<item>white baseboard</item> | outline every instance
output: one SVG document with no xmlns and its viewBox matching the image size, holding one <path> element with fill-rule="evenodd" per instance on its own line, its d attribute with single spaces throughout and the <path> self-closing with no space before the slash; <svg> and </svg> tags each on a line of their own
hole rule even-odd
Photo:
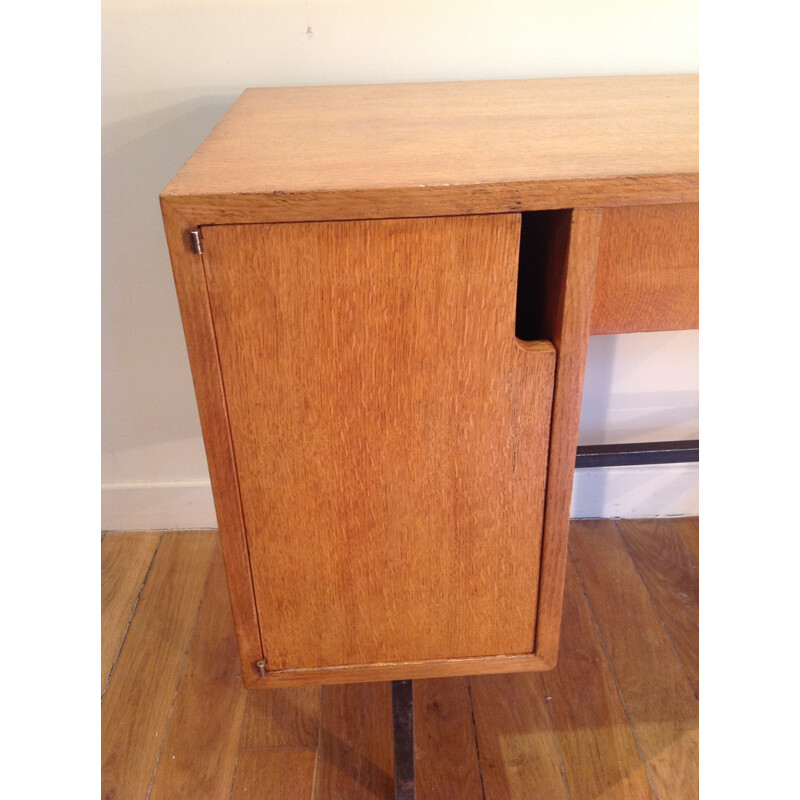
<svg viewBox="0 0 800 800">
<path fill-rule="evenodd" d="M 140 482 L 104 484 L 102 488 L 102 530 L 200 529 L 217 527 L 217 523 L 210 482 L 206 480 L 186 482 Z"/>
<path fill-rule="evenodd" d="M 595 468 L 583 468 L 575 471 L 571 509 L 571 518 L 648 518 L 666 516 L 696 516 L 699 512 L 699 463 L 679 463 L 673 464 Z"/>
<path fill-rule="evenodd" d="M 576 469 L 571 510 L 571 518 L 644 518 L 664 516 L 693 516 L 698 514 L 698 467 L 697 463 L 625 467 Z M 206 481 L 159 483 L 138 482 L 105 484 L 102 488 L 102 530 L 191 529 L 215 528 L 217 524 L 210 484 Z"/>
</svg>

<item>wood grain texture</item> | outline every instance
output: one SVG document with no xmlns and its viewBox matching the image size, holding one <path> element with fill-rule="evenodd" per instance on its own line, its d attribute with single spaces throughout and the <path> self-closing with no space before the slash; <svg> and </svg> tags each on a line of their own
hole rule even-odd
<svg viewBox="0 0 800 800">
<path fill-rule="evenodd" d="M 519 215 L 259 226 L 214 226 L 204 229 L 205 265 L 230 420 L 265 652 L 270 670 L 526 653 L 532 652 L 552 385 L 555 354 L 549 345 L 525 349 L 514 338 Z"/>
<path fill-rule="evenodd" d="M 566 797 L 561 765 L 573 777 L 571 798 L 615 796 L 631 786 L 614 778 L 637 762 L 618 762 L 626 752 L 614 727 L 613 696 L 602 689 L 607 683 L 608 657 L 598 652 L 598 631 L 586 622 L 586 598 L 577 595 L 579 625 L 574 624 L 573 601 L 580 587 L 570 566 L 561 661 L 555 673 L 563 673 L 563 696 L 544 693 L 543 684 L 550 676 L 512 674 L 471 678 L 469 684 L 485 795 L 488 800 Z M 139 603 L 124 650 L 147 647 L 137 664 L 146 672 L 159 671 L 158 682 L 177 683 L 177 691 L 150 797 L 175 783 L 176 770 L 169 753 L 195 764 L 200 776 L 196 782 L 184 773 L 189 788 L 208 778 L 217 757 L 206 750 L 215 737 L 225 752 L 238 724 L 220 732 L 230 696 L 242 691 L 232 650 L 229 615 L 226 635 L 221 630 L 227 602 L 217 554 L 203 597 L 179 683 L 168 666 L 163 676 L 161 655 L 174 646 L 175 626 L 162 625 L 151 631 L 152 603 Z M 470 798 L 478 757 L 463 726 L 469 711 L 462 678 L 417 682 L 416 715 L 418 750 L 417 775 L 420 785 L 432 777 L 437 798 Z M 350 768 L 350 778 L 333 781 L 345 797 L 356 784 L 363 797 L 368 786 L 388 787 L 391 799 L 391 741 L 390 692 L 385 683 L 381 699 L 359 689 L 340 698 L 349 727 L 327 726 L 327 753 L 339 759 L 333 766 L 319 762 L 321 770 Z M 315 747 L 298 748 L 282 746 L 239 750 L 233 797 L 310 797 Z M 285 701 L 264 727 L 270 736 L 248 740 L 243 730 L 241 745 L 313 739 L 307 732 L 319 725 L 313 702 L 305 703 L 301 720 L 283 715 L 290 703 Z M 671 592 L 669 581 L 658 581 L 649 592 L 625 593 L 626 602 L 638 609 L 617 615 L 624 622 L 631 614 L 648 628 L 662 629 L 661 617 L 651 612 L 663 591 Z M 621 579 L 625 582 L 631 571 L 619 573 L 617 559 L 605 557 L 604 537 L 586 537 L 584 558 L 594 562 L 602 592 Z M 148 577 L 147 591 L 169 604 L 180 565 L 168 569 L 164 560 Z M 118 706 L 112 727 L 127 726 L 141 713 L 136 704 L 159 703 L 159 697 L 140 690 L 127 692 L 125 703 Z M 652 522 L 636 521 L 642 536 L 666 523 L 696 547 L 698 526 L 696 518 Z M 155 736 L 148 725 L 134 724 L 125 743 L 127 762 L 133 764 L 139 751 L 149 749 Z M 685 798 L 684 762 L 677 760 L 677 772 L 662 771 L 660 797 Z M 558 751 L 546 708 L 556 702 L 561 710 L 554 715 L 560 740 L 571 737 L 572 747 Z M 682 695 L 676 694 L 677 708 L 666 694 L 660 704 L 661 722 L 682 713 Z M 375 741 L 386 750 L 376 783 L 369 782 L 377 773 L 368 758 Z M 176 792 L 172 796 L 229 797 L 230 786 L 221 795 L 201 790 Z M 659 691 L 659 681 L 643 674 L 636 691 Z M 158 559 L 187 561 L 181 547 L 159 552 Z M 622 657 L 635 668 L 640 654 L 635 646 L 627 646 Z M 112 672 L 109 698 L 117 679 L 130 681 L 130 669 Z M 647 547 L 636 553 L 660 564 L 659 549 Z M 633 641 L 651 636 L 645 628 L 630 634 L 625 624 L 623 630 Z M 338 796 L 323 793 L 329 777 L 319 784 L 316 799 Z M 137 617 L 142 610 L 148 612 L 143 638 Z M 220 785 L 230 779 L 229 764 L 220 769 Z M 273 692 L 250 692 L 249 702 L 269 696 Z M 115 797 L 146 797 L 136 789 L 130 794 L 116 792 Z M 351 733 L 359 730 L 365 719 L 364 741 Z M 588 523 L 572 522 L 578 536 Z M 269 738 L 280 730 L 290 732 L 286 738 Z M 204 715 L 208 731 L 195 724 Z M 201 664 L 208 664 L 208 680 L 200 670 Z M 170 772 L 170 780 L 159 776 L 162 770 Z M 628 702 L 627 692 L 621 692 L 623 706 Z M 220 641 L 223 645 L 217 658 L 214 651 Z M 615 660 L 614 670 L 625 671 Z M 179 751 L 171 746 L 180 739 Z"/>
<path fill-rule="evenodd" d="M 689 800 L 698 796 L 698 704 L 650 597 L 624 545 L 614 522 L 609 519 L 592 522 L 577 522 L 571 531 L 570 550 L 584 586 L 618 682 L 656 793 L 660 797 L 680 797 Z"/>
<path fill-rule="evenodd" d="M 697 200 L 697 76 L 647 76 L 465 83 L 248 90 L 160 196 L 212 478 L 245 686 L 265 686 L 439 675 L 498 671 L 511 667 L 530 670 L 551 667 L 557 655 L 570 493 L 598 243 L 604 255 L 598 286 L 622 291 L 633 312 L 606 324 L 686 326 L 684 264 L 689 250 L 672 236 L 691 241 L 693 219 L 686 209 Z M 475 502 L 460 510 L 434 493 L 404 499 L 424 520 L 426 504 L 438 503 L 440 517 L 472 518 L 467 536 L 447 543 L 445 557 L 462 566 L 435 584 L 436 570 L 422 563 L 431 547 L 415 547 L 417 532 L 396 515 L 400 535 L 379 535 L 380 514 L 359 499 L 384 486 L 383 507 L 392 508 L 408 479 L 399 467 L 363 487 L 356 478 L 362 465 L 374 466 L 373 454 L 354 465 L 359 438 L 368 443 L 361 451 L 400 452 L 414 442 L 414 429 L 408 441 L 376 440 L 373 419 L 359 407 L 339 409 L 348 446 L 335 448 L 336 461 L 295 440 L 303 422 L 313 429 L 319 408 L 297 404 L 302 392 L 278 398 L 283 406 L 256 392 L 288 430 L 254 445 L 257 457 L 239 452 L 244 441 L 257 442 L 265 416 L 239 427 L 236 453 L 228 419 L 242 419 L 228 404 L 242 399 L 220 369 L 206 281 L 213 288 L 216 272 L 208 242 L 227 224 L 474 215 L 564 208 L 551 212 L 555 225 L 548 269 L 546 337 L 554 341 L 558 357 L 540 560 L 515 556 L 502 564 L 473 535 L 479 516 Z M 344 285 L 355 273 L 344 254 L 329 283 L 310 281 L 328 303 L 275 305 L 276 314 L 290 312 L 301 325 L 300 341 L 260 328 L 258 345 L 307 358 L 283 362 L 286 372 L 335 398 L 344 374 L 331 375 L 323 350 L 359 328 L 384 332 L 394 309 L 374 303 L 366 320 L 356 319 Z M 255 480 L 241 488 L 235 464 L 280 464 L 311 504 L 284 497 L 289 513 L 312 519 L 314 503 L 332 505 L 332 493 L 315 491 L 322 472 L 302 474 L 309 460 L 331 465 L 323 480 L 339 492 L 338 518 L 360 520 L 356 548 L 331 561 L 320 541 L 333 542 L 342 531 L 309 529 L 302 556 L 274 520 L 274 496 L 245 524 L 241 491 L 263 495 Z M 400 363 L 412 385 L 418 376 L 405 351 L 382 351 L 377 336 L 352 356 L 371 377 Z M 262 564 L 280 542 L 284 563 L 302 566 L 299 583 L 312 589 L 292 598 L 269 572 L 251 571 L 250 555 Z M 465 599 L 475 578 L 507 618 L 495 629 Z M 476 493 L 458 465 L 466 463 L 461 453 L 447 466 L 444 452 L 435 472 L 481 505 L 483 484 Z M 479 311 L 492 313 L 492 285 L 472 282 L 482 271 L 497 278 L 495 265 L 481 267 L 472 242 L 462 263 L 475 297 L 489 289 L 489 305 Z M 459 322 L 456 302 L 448 319 L 422 318 L 440 346 L 432 360 L 458 345 L 445 327 Z M 391 622 L 408 603 L 402 581 L 421 587 L 417 612 L 399 626 Z M 432 307 L 448 294 L 447 279 L 427 275 L 421 286 Z M 534 656 L 511 635 L 528 615 L 531 629 L 537 613 Z M 203 225 L 207 256 L 193 256 L 188 246 L 188 230 Z M 282 267 L 287 286 L 305 292 L 304 279 L 287 257 Z M 351 327 L 333 330 L 324 317 L 336 301 Z M 419 252 L 431 263 L 449 250 L 430 236 Z M 508 431 L 485 424 L 468 435 L 509 441 Z M 431 614 L 443 597 L 471 620 Z M 489 396 L 476 392 L 470 419 L 486 419 Z M 364 393 L 355 401 L 391 409 L 396 398 Z M 291 655 L 308 649 L 316 630 L 328 637 L 308 661 Z M 351 609 L 329 607 L 326 592 L 345 598 L 352 585 Z M 519 601 L 524 576 L 539 590 L 528 606 Z M 420 555 L 407 577 L 398 566 L 401 551 Z M 229 357 L 260 364 L 262 352 L 245 348 Z M 267 654 L 271 674 L 259 679 L 253 663 Z M 422 486 L 426 474 L 412 458 L 406 468 Z M 291 621 L 307 617 L 311 605 L 319 617 L 301 630 Z M 504 569 L 514 571 L 510 595 L 491 588 L 508 582 Z M 546 354 L 534 352 L 538 372 L 545 373 Z M 643 292 L 663 305 L 647 312 Z M 249 298 L 269 306 L 267 294 L 255 290 Z M 297 257 L 316 245 L 312 240 L 290 252 Z M 255 595 L 268 599 L 259 622 Z M 366 236 L 360 258 L 378 246 Z M 611 318 L 611 311 L 598 310 L 592 324 Z M 500 386 L 499 372 L 489 371 L 485 381 Z M 433 636 L 420 627 L 427 618 L 434 619 Z M 323 336 L 314 343 L 313 325 L 322 325 Z M 437 437 L 420 437 L 434 451 Z M 467 346 L 486 351 L 475 336 Z M 306 375 L 291 364 L 313 365 Z M 319 624 L 325 612 L 336 624 Z M 601 231 L 599 207 L 607 210 Z"/>
<path fill-rule="evenodd" d="M 356 86 L 248 89 L 161 195 L 201 224 L 212 221 L 196 215 L 211 212 L 217 221 L 286 221 L 501 212 L 524 209 L 696 200 L 698 152 L 697 76 L 649 76 Z"/>
<path fill-rule="evenodd" d="M 124 637 L 161 536 L 158 531 L 131 533 L 109 533 L 103 536 L 101 544 L 101 583 L 102 589 L 101 610 L 101 691 L 104 690 Z"/>
<path fill-rule="evenodd" d="M 320 688 L 316 686 L 292 688 L 277 688 L 264 691 L 249 693 L 240 747 L 244 749 L 258 749 L 270 747 L 317 747 L 320 694 Z"/>
<path fill-rule="evenodd" d="M 394 800 L 394 790 L 391 685 L 387 682 L 350 684 L 341 686 L 324 686 L 322 690 L 320 732 L 314 794 L 314 798 L 346 798 L 350 800 Z"/>
<path fill-rule="evenodd" d="M 699 206 L 695 203 L 607 208 L 603 214 L 591 324 L 592 335 L 646 331 L 693 329 L 699 328 Z"/>
<path fill-rule="evenodd" d="M 208 225 L 371 219 L 388 219 L 493 214 L 573 208 L 592 208 L 652 204 L 697 202 L 698 196 L 698 174 L 694 173 L 664 176 L 632 176 L 625 178 L 526 181 L 488 184 L 414 187 L 389 193 L 384 190 L 309 192 L 286 196 L 279 193 L 161 196 L 162 207 L 192 222 L 192 227 Z"/>
<path fill-rule="evenodd" d="M 257 675 L 255 664 L 263 655 L 246 538 L 225 398 L 217 355 L 216 344 L 202 261 L 190 249 L 189 236 L 193 223 L 162 204 L 165 228 L 201 423 L 230 595 L 232 612 L 238 639 L 242 672 L 246 684 Z"/>
<path fill-rule="evenodd" d="M 697 519 L 680 518 L 648 520 L 619 520 L 617 524 L 624 543 L 633 560 L 687 675 L 695 697 L 699 696 L 699 594 L 698 565 L 680 533 L 682 528 L 696 528 Z"/>
<path fill-rule="evenodd" d="M 480 760 L 480 766 L 487 800 L 567 800 L 569 795 L 564 776 L 561 757 L 544 698 L 540 676 L 533 674 L 510 674 L 493 676 L 477 676 L 470 679 L 475 729 Z"/>
<path fill-rule="evenodd" d="M 558 666 L 541 677 L 563 760 L 571 797 L 636 800 L 653 797 L 647 774 L 629 721 L 599 635 L 573 566 L 567 567 L 564 597 L 562 650 Z M 684 797 L 679 793 L 665 793 L 663 797 Z"/>
<path fill-rule="evenodd" d="M 239 754 L 233 790 L 229 800 L 312 800 L 316 752 L 312 749 L 249 750 Z"/>
<path fill-rule="evenodd" d="M 245 682 L 248 688 L 269 689 L 280 687 L 331 685 L 360 681 L 389 681 L 399 679 L 421 679 L 515 672 L 542 671 L 552 668 L 552 663 L 535 655 L 500 656 L 458 659 L 449 659 L 354 665 L 335 667 L 286 670 L 269 672 L 263 677 L 255 677 Z"/>
<path fill-rule="evenodd" d="M 692 563 L 699 568 L 700 560 L 699 535 L 699 518 L 696 517 L 692 518 L 681 518 L 678 529 L 680 535 L 691 555 Z"/>
<path fill-rule="evenodd" d="M 418 800 L 438 800 L 445 797 L 456 797 L 460 800 L 484 800 L 476 748 L 468 680 L 464 678 L 447 678 L 414 681 L 414 719 L 416 787 Z"/>
<path fill-rule="evenodd" d="M 133 620 L 102 705 L 102 795 L 105 800 L 144 797 L 149 789 L 163 741 L 173 700 L 208 574 L 217 538 L 216 532 L 169 532 L 164 534 Z"/>
<path fill-rule="evenodd" d="M 539 613 L 534 652 L 552 666 L 557 659 L 569 526 L 569 517 L 585 368 L 590 328 L 590 318 L 602 211 L 597 209 L 577 209 L 553 214 L 552 235 L 546 260 L 547 311 L 546 334 L 553 342 L 558 353 L 553 400 L 539 592 Z"/>
<path fill-rule="evenodd" d="M 181 797 L 212 798 L 228 798 L 232 785 L 247 693 L 241 682 L 238 653 L 221 551 L 217 546 L 184 669 L 177 692 L 161 756 L 149 800 L 170 800 Z"/>
</svg>

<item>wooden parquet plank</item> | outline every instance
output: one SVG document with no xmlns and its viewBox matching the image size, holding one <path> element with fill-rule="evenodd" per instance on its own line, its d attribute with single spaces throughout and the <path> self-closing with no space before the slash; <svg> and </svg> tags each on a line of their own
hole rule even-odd
<svg viewBox="0 0 800 800">
<path fill-rule="evenodd" d="M 218 545 L 214 559 L 169 723 L 167 734 L 149 800 L 170 800 L 193 797 L 205 800 L 227 800 L 231 791 L 247 694 L 241 679 L 238 653 L 221 550 Z"/>
<path fill-rule="evenodd" d="M 419 799 L 482 797 L 481 782 L 488 800 L 552 798 L 651 798 L 650 780 L 660 799 L 697 797 L 697 705 L 689 682 L 696 673 L 698 525 L 695 519 L 572 522 L 560 662 L 552 672 L 415 681 L 417 791 Z M 108 687 L 103 704 L 103 798 L 145 798 L 152 779 L 151 800 L 175 797 L 228 798 L 241 720 L 244 719 L 232 798 L 394 798 L 390 684 L 360 684 L 249 692 L 246 711 L 223 568 L 214 532 L 166 532 L 156 552 L 159 533 L 107 534 L 103 539 L 103 633 L 122 637 L 148 569 L 149 574 Z"/>
<path fill-rule="evenodd" d="M 699 549 L 699 517 L 688 517 L 674 520 L 678 525 L 678 529 L 681 536 L 692 556 L 694 564 L 699 567 L 700 556 Z"/>
<path fill-rule="evenodd" d="M 217 539 L 216 531 L 181 531 L 164 534 L 102 704 L 102 797 L 106 800 L 137 800 L 145 797 L 153 777 L 179 678 L 203 593 Z"/>
<path fill-rule="evenodd" d="M 650 778 L 658 797 L 688 800 L 698 797 L 698 706 L 684 672 L 647 591 L 623 542 L 616 525 L 612 520 L 573 523 L 570 536 L 570 550 L 601 634 L 640 747 L 647 763 Z"/>
<path fill-rule="evenodd" d="M 316 753 L 316 749 L 263 749 L 243 751 L 239 755 L 231 800 L 312 800 Z M 197 800 L 201 800 L 201 796 L 195 796 Z"/>
<path fill-rule="evenodd" d="M 161 534 L 156 531 L 123 533 L 112 532 L 102 535 L 101 547 L 101 692 L 105 687 L 110 673 L 121 646 L 149 567 L 152 562 Z"/>
<path fill-rule="evenodd" d="M 258 690 L 249 691 L 240 747 L 242 749 L 260 749 L 272 747 L 298 748 L 303 747 L 316 747 L 319 727 L 320 686 L 309 686 Z"/>
<path fill-rule="evenodd" d="M 653 520 L 618 520 L 618 527 L 623 540 L 648 590 L 653 603 L 666 629 L 689 680 L 696 698 L 699 693 L 699 603 L 698 566 L 681 533 L 683 527 L 691 530 L 691 521 L 686 522 L 682 519 L 657 519 Z"/>
<path fill-rule="evenodd" d="M 390 682 L 324 686 L 322 691 L 320 736 L 314 795 L 315 800 L 330 800 L 335 797 L 350 800 L 394 800 L 393 742 Z"/>
<path fill-rule="evenodd" d="M 465 800 L 482 800 L 483 796 L 473 725 L 468 679 L 460 677 L 414 681 L 415 767 L 418 800 L 438 800 L 449 797 Z"/>
<path fill-rule="evenodd" d="M 601 641 L 572 564 L 567 564 L 562 639 L 558 665 L 553 671 L 542 673 L 542 679 L 562 757 L 567 781 L 572 797 L 581 800 L 591 798 L 637 800 L 653 797 L 644 765 Z"/>
<path fill-rule="evenodd" d="M 569 796 L 563 773 L 560 754 L 544 698 L 540 675 L 533 673 L 472 676 L 470 682 L 481 771 L 487 800 L 566 800 Z"/>
</svg>

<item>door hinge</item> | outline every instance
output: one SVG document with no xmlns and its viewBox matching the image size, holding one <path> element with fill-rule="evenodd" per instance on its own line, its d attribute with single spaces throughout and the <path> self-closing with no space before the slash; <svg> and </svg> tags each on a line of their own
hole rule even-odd
<svg viewBox="0 0 800 800">
<path fill-rule="evenodd" d="M 265 659 L 255 662 L 255 666 L 259 674 L 259 677 L 263 678 L 266 677 L 267 671 L 267 663 Z"/>
<path fill-rule="evenodd" d="M 193 252 L 198 255 L 202 255 L 203 253 L 201 232 L 199 228 L 190 231 L 190 235 L 191 245 Z"/>
</svg>

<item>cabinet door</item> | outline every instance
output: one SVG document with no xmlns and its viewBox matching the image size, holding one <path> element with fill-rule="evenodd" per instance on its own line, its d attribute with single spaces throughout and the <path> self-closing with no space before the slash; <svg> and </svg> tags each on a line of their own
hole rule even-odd
<svg viewBox="0 0 800 800">
<path fill-rule="evenodd" d="M 391 220 L 210 226 L 203 229 L 205 268 L 244 517 L 259 623 L 269 670 L 527 653 L 533 646 L 555 352 L 549 343 L 522 344 L 514 336 L 520 216 L 508 215 Z"/>
</svg>

